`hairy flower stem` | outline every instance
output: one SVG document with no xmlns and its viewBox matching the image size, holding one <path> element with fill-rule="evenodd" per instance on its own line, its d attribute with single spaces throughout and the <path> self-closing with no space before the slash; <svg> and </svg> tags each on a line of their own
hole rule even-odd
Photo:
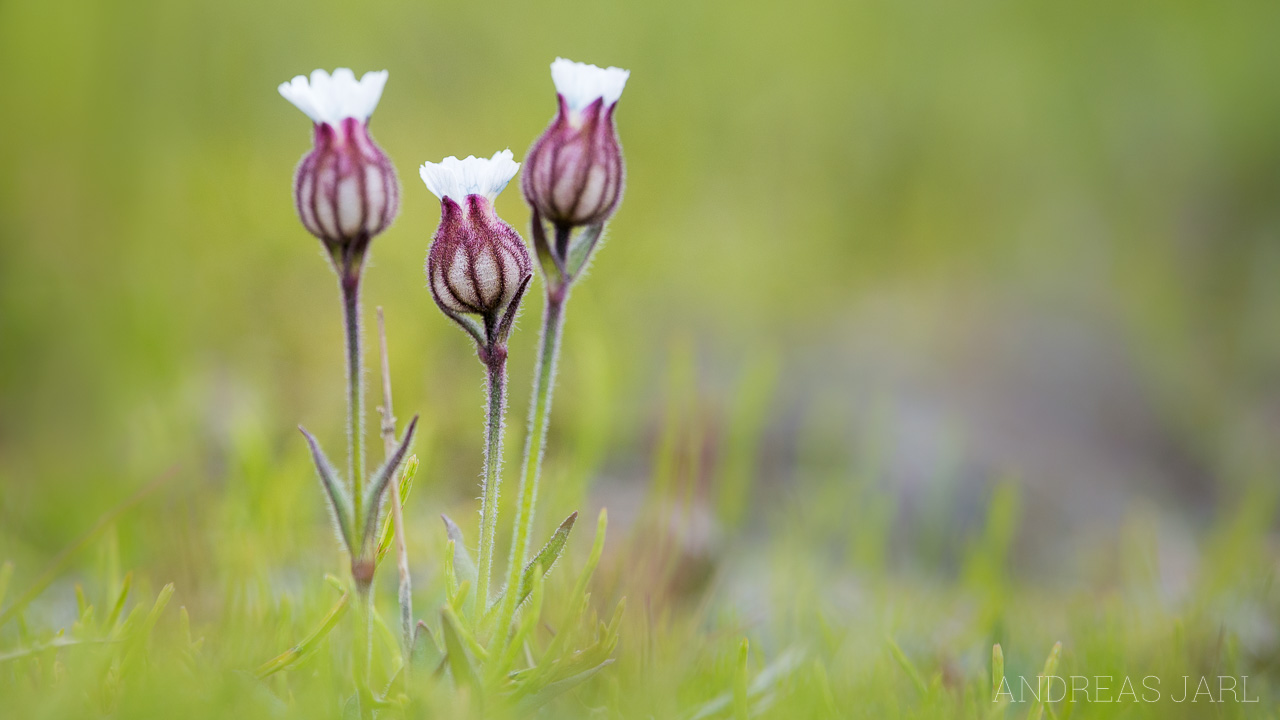
<svg viewBox="0 0 1280 720">
<path fill-rule="evenodd" d="M 569 294 L 569 282 L 562 281 L 548 287 L 530 407 L 521 481 L 519 487 L 512 547 L 505 594 L 497 632 L 505 634 L 510 628 L 515 612 L 521 573 L 526 560 L 533 523 L 538 484 L 545 447 L 566 302 Z"/>
<path fill-rule="evenodd" d="M 364 397 L 359 295 L 363 255 L 352 258 L 343 258 L 340 275 L 344 310 L 348 391 L 348 472 L 351 484 L 353 517 L 357 526 L 355 530 L 356 537 L 362 537 L 364 512 L 363 504 L 364 452 L 363 422 L 364 410 Z"/>
<path fill-rule="evenodd" d="M 479 563 L 477 578 L 477 590 L 475 595 L 476 611 L 473 616 L 478 625 L 488 607 L 492 570 L 494 546 L 496 542 L 497 511 L 501 478 L 503 421 L 505 416 L 506 390 L 506 366 L 507 352 L 505 347 L 499 346 L 479 352 L 486 367 L 488 397 L 486 427 L 485 471 L 481 512 Z"/>
<path fill-rule="evenodd" d="M 407 686 L 415 630 L 412 606 L 412 590 L 402 509 L 398 489 L 398 483 L 394 479 L 387 487 L 387 502 L 390 503 L 399 578 L 398 596 L 402 634 L 403 672 Z M 385 319 L 382 308 L 377 307 L 379 330 L 381 365 L 383 384 L 383 398 L 381 431 L 386 458 L 390 459 L 396 448 L 396 420 L 393 410 L 389 360 L 386 337 Z"/>
<path fill-rule="evenodd" d="M 355 539 L 364 536 L 363 486 L 364 482 L 364 438 L 363 434 L 364 400 L 359 293 L 367 239 L 362 243 L 344 247 L 335 257 L 335 266 L 338 270 L 343 303 L 348 392 L 348 469 L 351 485 L 351 499 Z M 356 627 L 353 669 L 361 718 L 371 720 L 373 716 L 373 696 L 370 684 L 370 671 L 372 652 L 372 585 L 374 562 L 373 557 L 365 557 L 361 548 L 352 547 L 351 567 L 356 590 Z"/>
</svg>

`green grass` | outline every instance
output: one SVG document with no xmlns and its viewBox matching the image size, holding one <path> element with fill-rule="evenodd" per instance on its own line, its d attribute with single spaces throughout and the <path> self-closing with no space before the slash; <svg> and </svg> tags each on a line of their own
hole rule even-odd
<svg viewBox="0 0 1280 720">
<path fill-rule="evenodd" d="M 714 562 L 691 551 L 680 517 L 689 510 L 678 472 L 673 471 L 668 498 L 650 497 L 649 509 L 628 534 L 611 536 L 590 589 L 589 614 L 606 621 L 616 601 L 627 599 L 612 664 L 547 705 L 546 717 L 1038 717 L 1035 703 L 992 703 L 991 644 L 1001 643 L 1006 677 L 1034 676 L 1052 645 L 1058 675 L 1160 676 L 1166 692 L 1162 703 L 1047 705 L 1054 717 L 1268 717 L 1275 714 L 1274 665 L 1249 650 L 1258 644 L 1257 625 L 1279 609 L 1269 575 L 1276 558 L 1257 519 L 1274 511 L 1274 495 L 1257 494 L 1214 524 L 1203 560 L 1206 580 L 1184 597 L 1169 600 L 1156 577 L 1134 572 L 1088 585 L 1020 581 L 1008 574 L 1008 524 L 1018 522 L 1016 500 L 999 491 L 963 558 L 964 573 L 907 577 L 870 566 L 849 548 L 867 538 L 857 530 L 856 507 L 830 508 L 831 495 L 803 480 L 792 496 L 778 499 L 778 516 L 750 540 L 717 550 Z M 120 574 L 118 529 L 131 521 L 127 509 L 99 539 L 73 547 L 84 572 L 55 584 L 5 626 L 6 650 L 0 657 L 6 709 L 16 717 L 147 717 L 179 711 L 189 717 L 335 717 L 350 695 L 351 617 L 328 620 L 346 585 L 324 580 L 323 556 L 300 560 L 296 567 L 254 549 L 262 535 L 251 524 L 231 527 L 207 562 L 212 567 L 234 566 L 238 556 L 258 559 L 256 571 L 238 570 L 218 588 L 157 587 L 154 571 Z M 595 632 L 562 624 L 590 545 L 575 535 L 574 549 L 542 590 L 543 622 L 527 635 L 534 659 L 573 631 L 577 648 Z M 415 716 L 461 716 L 481 702 L 432 652 L 415 673 L 405 702 Z M 438 609 L 444 602 L 440 561 L 446 550 L 443 527 L 426 522 L 419 507 L 411 516 L 419 608 Z M 1194 705 L 1171 702 L 1182 676 L 1248 676 L 1249 704 Z M 374 676 L 386 683 L 398 665 L 393 578 L 385 565 L 381 574 Z M 1137 566 L 1157 566 L 1140 520 L 1134 519 L 1129 545 L 1114 549 Z M 259 667 L 284 650 L 297 650 L 285 669 L 267 674 Z M 653 467 L 679 468 L 683 460 L 659 455 Z M 320 547 L 333 547 L 318 526 L 311 531 Z M 22 603 L 27 597 L 11 584 L 8 596 Z M 54 612 L 74 619 L 61 628 Z"/>
</svg>

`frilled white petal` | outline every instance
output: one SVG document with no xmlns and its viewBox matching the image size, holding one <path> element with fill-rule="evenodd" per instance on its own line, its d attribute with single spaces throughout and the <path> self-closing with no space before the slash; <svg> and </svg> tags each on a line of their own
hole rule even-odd
<svg viewBox="0 0 1280 720">
<path fill-rule="evenodd" d="M 512 152 L 508 149 L 494 154 L 490 159 L 469 156 L 462 161 L 453 156 L 444 158 L 440 163 L 425 162 L 420 169 L 420 174 L 428 189 L 440 199 L 450 197 L 460 204 L 470 194 L 482 195 L 492 201 L 507 185 L 519 170 L 520 164 L 514 161 Z"/>
<path fill-rule="evenodd" d="M 358 82 L 349 68 L 338 68 L 331 75 L 320 68 L 312 72 L 310 78 L 300 75 L 278 87 L 280 94 L 301 110 L 314 122 L 335 125 L 350 116 L 366 123 L 377 105 L 388 77 L 388 71 L 366 72 Z"/>
<path fill-rule="evenodd" d="M 558 93 L 563 96 L 570 110 L 577 111 L 584 109 L 597 99 L 603 97 L 605 107 L 610 106 L 617 102 L 621 95 L 629 76 L 629 71 L 617 67 L 601 68 L 594 65 L 576 62 L 558 57 L 551 65 L 552 78 Z"/>
</svg>

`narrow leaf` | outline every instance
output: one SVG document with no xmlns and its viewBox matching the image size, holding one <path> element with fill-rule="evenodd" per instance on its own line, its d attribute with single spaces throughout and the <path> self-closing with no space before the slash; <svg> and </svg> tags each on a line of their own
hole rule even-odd
<svg viewBox="0 0 1280 720">
<path fill-rule="evenodd" d="M 516 604 L 517 607 L 527 599 L 533 587 L 534 578 L 540 567 L 542 575 L 547 575 L 564 550 L 570 533 L 578 515 L 575 511 L 563 521 L 543 548 L 525 565 Z M 490 607 L 491 612 L 499 608 L 506 592 L 505 588 L 494 600 Z"/>
<path fill-rule="evenodd" d="M 603 668 L 614 662 L 614 658 L 609 658 L 599 664 L 573 676 L 551 683 L 540 689 L 521 702 L 519 708 L 521 715 L 531 714 L 535 710 L 549 702 L 556 697 L 587 681 Z"/>
<path fill-rule="evenodd" d="M 1057 642 L 1052 648 L 1050 653 L 1046 660 L 1041 673 L 1041 677 L 1051 677 L 1055 675 L 1058 667 L 1062 649 L 1062 642 Z M 1041 720 L 1044 714 L 1046 707 L 1047 693 L 1043 699 L 1039 702 L 1034 704 L 1028 714 L 1028 720 Z"/>
<path fill-rule="evenodd" d="M 351 500 L 338 473 L 324 454 L 316 438 L 300 425 L 299 430 L 304 436 L 310 448 L 317 471 L 329 501 L 329 506 L 343 543 L 349 553 L 354 553 L 355 549 L 352 542 L 352 517 Z"/>
<path fill-rule="evenodd" d="M 519 653 L 532 634 L 540 619 L 543 593 L 543 576 L 536 572 L 533 577 L 533 585 L 530 595 L 530 605 L 518 624 L 517 629 L 506 648 L 500 655 L 498 663 L 493 664 L 490 677 L 501 677 L 512 667 Z"/>
<path fill-rule="evenodd" d="M 403 508 L 410 494 L 419 464 L 418 455 L 411 455 L 402 465 L 398 487 L 397 498 Z M 393 539 L 392 517 L 390 512 L 383 521 L 376 560 L 379 564 L 391 547 Z"/>
<path fill-rule="evenodd" d="M 442 611 L 442 630 L 447 654 L 446 659 L 454 677 L 455 684 L 459 686 L 467 685 L 478 691 L 480 687 L 479 679 L 470 659 L 466 653 L 461 637 L 462 630 L 461 625 L 451 607 L 446 606 Z"/>
<path fill-rule="evenodd" d="M 992 694 L 993 702 L 1000 696 L 1000 692 L 1004 681 L 1004 660 L 1001 645 L 997 643 L 993 645 L 992 654 Z"/>
<path fill-rule="evenodd" d="M 446 515 L 441 514 L 445 526 L 448 538 L 453 541 L 453 567 L 455 575 L 455 580 L 459 585 L 463 582 L 469 582 L 474 585 L 477 577 L 477 568 L 468 551 L 461 529 Z"/>
<path fill-rule="evenodd" d="M 748 678 L 749 640 L 745 637 L 740 644 L 733 687 L 733 699 L 734 717 L 738 720 L 746 720 L 749 716 L 748 693 Z"/>
<path fill-rule="evenodd" d="M 454 568 L 455 561 L 454 559 L 455 555 L 454 548 L 456 543 L 452 540 L 446 540 L 445 554 L 443 562 L 443 572 L 445 580 L 445 587 L 446 597 L 451 604 L 459 586 Z"/>
<path fill-rule="evenodd" d="M 260 679 L 291 666 L 311 653 L 328 634 L 348 610 L 349 596 L 344 593 L 315 630 L 295 646 L 263 664 L 255 672 L 256 676 Z"/>
<path fill-rule="evenodd" d="M 573 593 L 569 596 L 570 600 L 566 605 L 567 613 L 580 602 L 580 598 L 585 597 L 587 588 L 602 555 L 607 532 L 608 517 L 606 508 L 602 508 L 598 517 L 596 536 L 586 564 L 575 585 Z M 567 616 L 562 623 L 567 625 L 569 619 Z"/>
<path fill-rule="evenodd" d="M 604 222 L 585 227 L 571 245 L 566 268 L 570 277 L 576 279 L 586 267 L 593 252 L 603 234 Z"/>
<path fill-rule="evenodd" d="M 133 574 L 130 572 L 125 574 L 121 590 L 111 613 L 106 622 L 105 627 L 109 630 L 115 626 L 117 621 L 121 616 L 126 601 L 131 588 Z"/>
<path fill-rule="evenodd" d="M 364 501 L 368 514 L 364 519 L 361 551 L 365 548 L 373 549 L 375 529 L 385 495 L 386 487 L 395 474 L 405 457 L 414 437 L 418 418 L 416 414 L 410 421 L 405 429 L 404 436 L 395 450 L 373 476 L 366 491 Z"/>
<path fill-rule="evenodd" d="M 892 656 L 897 663 L 909 677 L 922 697 L 928 694 L 928 690 L 927 686 L 919 672 L 892 637 L 886 638 Z"/>
<path fill-rule="evenodd" d="M 544 279 L 553 287 L 564 282 L 566 271 L 548 241 L 545 222 L 535 208 L 531 220 L 531 235 L 535 250 L 544 273 Z"/>
<path fill-rule="evenodd" d="M 469 334 L 479 345 L 484 346 L 487 341 L 484 328 L 478 321 L 468 315 L 458 313 L 448 310 L 444 310 L 445 314 Z"/>
</svg>

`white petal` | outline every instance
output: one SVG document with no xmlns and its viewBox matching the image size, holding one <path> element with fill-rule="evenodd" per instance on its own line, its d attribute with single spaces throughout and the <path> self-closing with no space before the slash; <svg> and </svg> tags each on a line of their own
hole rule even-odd
<svg viewBox="0 0 1280 720">
<path fill-rule="evenodd" d="M 605 107 L 613 106 L 621 96 L 629 75 L 629 71 L 617 67 L 601 68 L 594 65 L 576 62 L 558 57 L 551 65 L 552 78 L 557 91 L 563 97 L 571 111 L 581 111 L 599 98 L 604 98 Z"/>
<path fill-rule="evenodd" d="M 520 164 L 514 161 L 512 152 L 508 149 L 494 154 L 490 159 L 471 156 L 461 160 L 453 156 L 444 158 L 440 163 L 425 162 L 420 169 L 420 175 L 429 190 L 442 200 L 448 196 L 461 205 L 468 195 L 481 195 L 492 201 L 507 185 L 519 170 Z"/>
<path fill-rule="evenodd" d="M 347 118 L 356 118 L 362 122 L 367 122 L 377 105 L 388 77 L 388 71 L 367 72 L 358 82 L 349 68 L 337 68 L 331 76 L 321 68 L 312 72 L 309 78 L 300 75 L 279 86 L 279 93 L 306 114 L 314 122 L 335 125 Z"/>
</svg>

